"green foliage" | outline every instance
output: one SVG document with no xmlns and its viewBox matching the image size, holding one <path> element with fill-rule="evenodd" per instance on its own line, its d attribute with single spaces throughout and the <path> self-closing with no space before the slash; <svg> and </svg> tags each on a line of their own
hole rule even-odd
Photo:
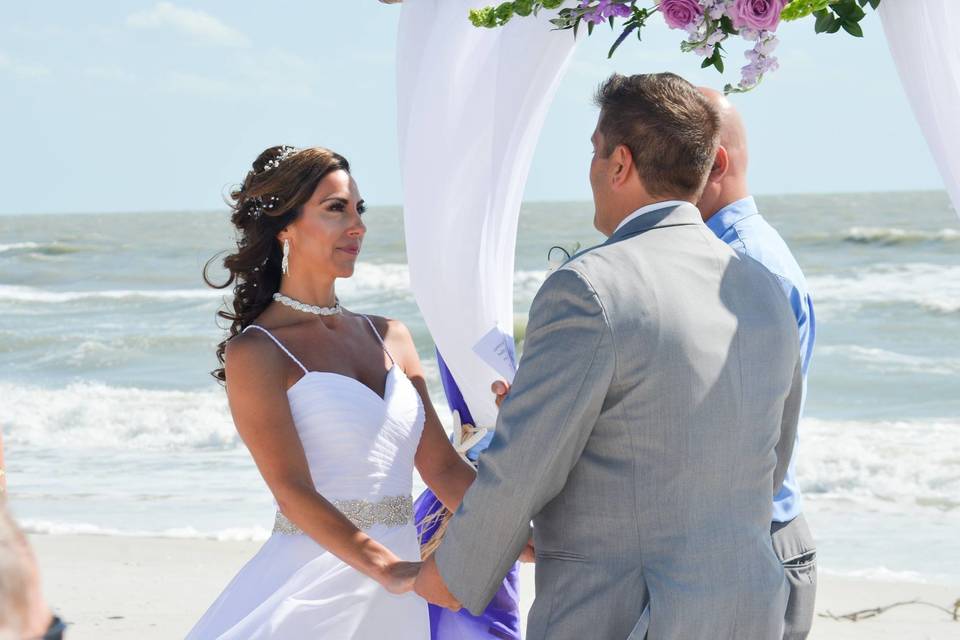
<svg viewBox="0 0 960 640">
<path fill-rule="evenodd" d="M 492 28 L 503 26 L 515 15 L 525 17 L 532 14 L 536 15 L 540 9 L 554 9 L 560 7 L 565 0 L 514 0 L 501 3 L 495 6 L 490 6 L 479 9 L 473 9 L 469 11 L 469 20 L 475 27 Z"/>
<path fill-rule="evenodd" d="M 713 55 L 704 59 L 701 65 L 701 68 L 715 67 L 721 74 L 724 72 L 724 66 L 722 54 L 722 46 L 716 45 Z"/>
<path fill-rule="evenodd" d="M 816 33 L 837 33 L 841 28 L 849 34 L 859 38 L 864 36 L 860 21 L 867 15 L 863 8 L 869 5 L 873 9 L 878 9 L 881 0 L 831 0 L 826 6 L 812 12 L 816 18 L 814 26 Z M 795 0 L 787 8 L 797 2 L 802 0 Z"/>
<path fill-rule="evenodd" d="M 491 7 L 485 7 L 485 8 L 469 10 L 469 19 L 474 27 L 480 27 L 493 28 L 497 26 L 495 8 Z"/>
<path fill-rule="evenodd" d="M 788 21 L 792 21 L 806 17 L 817 11 L 821 11 L 827 8 L 832 0 L 793 0 L 781 11 L 781 19 Z"/>
<path fill-rule="evenodd" d="M 534 0 L 517 0 L 513 2 L 513 11 L 519 16 L 524 17 L 530 15 L 534 9 Z"/>
</svg>

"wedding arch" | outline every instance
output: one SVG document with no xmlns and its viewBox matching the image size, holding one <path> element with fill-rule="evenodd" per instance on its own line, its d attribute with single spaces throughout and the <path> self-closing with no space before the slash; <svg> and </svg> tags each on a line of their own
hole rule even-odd
<svg viewBox="0 0 960 640">
<path fill-rule="evenodd" d="M 590 23 L 622 19 L 627 36 L 639 2 L 619 0 L 553 0 L 506 2 L 468 17 L 484 0 L 404 0 L 399 27 L 397 59 L 398 128 L 407 252 L 413 293 L 436 345 L 444 387 L 456 420 L 456 440 L 474 458 L 486 444 L 497 415 L 489 385 L 496 379 L 510 376 L 515 364 L 513 333 L 513 274 L 518 215 L 532 157 L 547 112 L 576 45 L 574 35 L 555 26 L 575 27 L 577 17 Z M 818 31 L 844 30 L 857 36 L 857 6 L 878 9 L 899 77 L 956 209 L 960 212 L 960 46 L 960 0 L 646 0 L 653 7 L 643 19 L 653 21 L 653 13 L 670 3 L 678 13 L 666 15 L 688 31 L 687 49 L 698 53 L 718 70 L 716 45 L 729 35 L 718 32 L 744 25 L 684 26 L 684 11 L 697 4 L 720 25 L 736 5 L 758 2 L 816 18 Z M 752 90 L 754 77 L 747 76 L 730 90 Z M 758 57 L 765 59 L 764 34 L 757 34 Z M 568 24 L 557 23 L 561 5 L 567 5 Z M 767 62 L 758 75 L 776 68 Z"/>
</svg>

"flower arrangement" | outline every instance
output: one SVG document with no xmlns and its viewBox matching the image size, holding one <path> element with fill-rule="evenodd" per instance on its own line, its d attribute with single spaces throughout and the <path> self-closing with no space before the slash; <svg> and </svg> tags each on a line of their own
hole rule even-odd
<svg viewBox="0 0 960 640">
<path fill-rule="evenodd" d="M 469 18 L 474 26 L 490 28 L 502 26 L 515 16 L 537 15 L 540 10 L 560 9 L 557 17 L 549 21 L 559 30 L 571 29 L 576 37 L 580 25 L 585 23 L 589 36 L 598 24 L 607 23 L 615 30 L 619 21 L 620 33 L 611 46 L 608 57 L 633 33 L 641 40 L 641 32 L 650 18 L 659 12 L 668 28 L 687 32 L 680 49 L 703 57 L 702 68 L 713 67 L 720 73 L 724 72 L 725 44 L 731 36 L 737 36 L 753 44 L 745 53 L 748 63 L 741 68 L 740 79 L 736 85 L 726 84 L 725 93 L 749 91 L 758 85 L 766 73 L 777 69 L 779 65 L 773 53 L 779 42 L 775 32 L 781 21 L 799 20 L 813 16 L 816 33 L 836 33 L 842 29 L 853 36 L 862 37 L 864 33 L 859 23 L 865 16 L 865 7 L 877 9 L 881 0 L 647 0 L 654 3 L 652 7 L 638 7 L 638 0 L 575 0 L 575 6 L 561 8 L 566 0 L 516 0 L 470 11 Z"/>
</svg>

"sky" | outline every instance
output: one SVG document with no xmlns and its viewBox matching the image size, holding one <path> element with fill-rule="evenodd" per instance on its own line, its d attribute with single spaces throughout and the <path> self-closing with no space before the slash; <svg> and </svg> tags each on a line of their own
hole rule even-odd
<svg viewBox="0 0 960 640">
<path fill-rule="evenodd" d="M 243 177 L 258 152 L 273 144 L 324 145 L 349 157 L 365 200 L 373 206 L 401 204 L 396 127 L 394 51 L 400 7 L 369 0 L 275 0 L 271 2 L 110 0 L 83 3 L 61 0 L 41 3 L 2 2 L 0 10 L 0 214 L 205 210 L 223 209 L 222 195 Z M 871 14 L 863 23 L 866 38 L 815 34 L 809 21 L 781 26 L 780 68 L 755 91 L 733 97 L 748 125 L 751 147 L 751 185 L 756 194 L 942 189 L 942 182 L 904 96 L 877 17 Z M 730 46 L 726 76 L 699 68 L 699 57 L 679 51 L 681 36 L 654 17 L 641 42 L 630 38 L 610 61 L 605 55 L 615 35 L 606 27 L 581 40 L 544 125 L 525 193 L 526 201 L 589 200 L 590 137 L 598 114 L 591 100 L 596 86 L 611 73 L 673 71 L 697 83 L 719 88 L 735 80 L 745 45 Z"/>
</svg>

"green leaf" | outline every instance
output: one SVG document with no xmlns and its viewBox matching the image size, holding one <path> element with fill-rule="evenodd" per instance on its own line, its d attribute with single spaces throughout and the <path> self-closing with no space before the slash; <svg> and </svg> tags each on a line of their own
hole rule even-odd
<svg viewBox="0 0 960 640">
<path fill-rule="evenodd" d="M 504 2 L 497 6 L 495 12 L 498 25 L 505 25 L 513 15 L 514 11 L 512 2 Z"/>
<path fill-rule="evenodd" d="M 781 15 L 781 19 L 788 21 L 797 20 L 808 16 L 818 11 L 826 9 L 832 0 L 793 0 L 783 8 Z"/>
<path fill-rule="evenodd" d="M 828 33 L 834 33 L 838 32 L 841 27 L 843 23 L 838 19 L 834 18 L 832 22 L 826 31 Z"/>
<path fill-rule="evenodd" d="M 514 0 L 513 5 L 513 9 L 516 15 L 524 17 L 529 16 L 533 12 L 534 4 L 534 0 Z"/>
<path fill-rule="evenodd" d="M 830 13 L 824 10 L 816 12 L 815 32 L 820 33 L 824 32 L 828 29 L 834 18 Z"/>
<path fill-rule="evenodd" d="M 841 18 L 845 18 L 852 17 L 852 12 L 855 10 L 860 10 L 859 6 L 856 4 L 856 0 L 838 0 L 830 5 L 830 9 Z"/>
<path fill-rule="evenodd" d="M 853 4 L 850 14 L 851 17 L 858 21 L 862 19 L 867 15 L 860 5 Z"/>
<path fill-rule="evenodd" d="M 863 30 L 857 22 L 843 21 L 842 26 L 848 33 L 856 37 L 863 37 Z"/>
<path fill-rule="evenodd" d="M 555 9 L 559 7 L 563 4 L 564 0 L 541 0 L 540 3 L 544 8 L 549 9 Z"/>
<path fill-rule="evenodd" d="M 620 35 L 615 41 L 609 50 L 608 55 L 608 59 L 612 57 L 617 48 L 622 44 L 629 35 L 629 34 L 638 29 L 637 24 L 632 24 L 624 29 Z"/>
</svg>

